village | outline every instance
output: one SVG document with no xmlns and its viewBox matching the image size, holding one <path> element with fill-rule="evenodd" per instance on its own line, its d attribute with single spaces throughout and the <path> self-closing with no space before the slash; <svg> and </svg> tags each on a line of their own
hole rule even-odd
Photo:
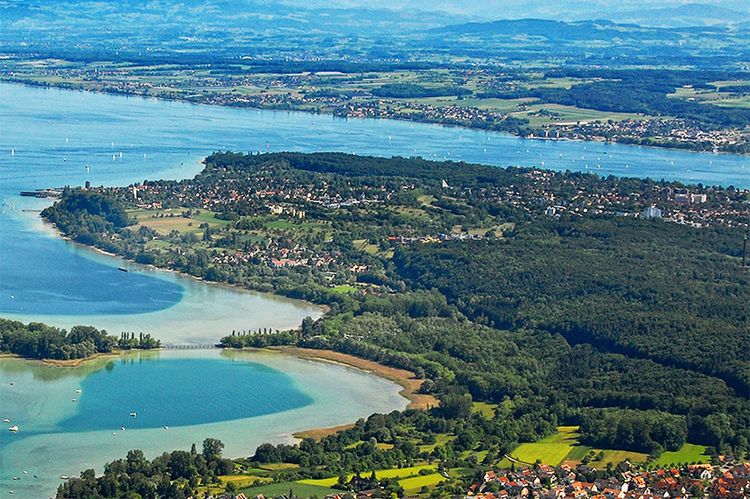
<svg viewBox="0 0 750 499">
<path fill-rule="evenodd" d="M 542 464 L 518 471 L 487 471 L 480 480 L 472 485 L 467 492 L 466 498 L 491 499 L 537 498 L 542 499 L 615 499 L 696 498 L 709 497 L 721 499 L 745 499 L 750 492 L 750 464 L 729 462 L 717 466 L 706 464 L 689 464 L 684 466 L 646 471 L 633 468 L 627 463 L 620 464 L 609 478 L 588 478 L 597 474 L 584 466 L 573 468 L 567 465 L 555 467 Z"/>
</svg>

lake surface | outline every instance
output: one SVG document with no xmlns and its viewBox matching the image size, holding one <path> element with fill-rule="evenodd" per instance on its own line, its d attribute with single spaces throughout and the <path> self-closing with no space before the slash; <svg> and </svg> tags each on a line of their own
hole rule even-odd
<svg viewBox="0 0 750 499">
<path fill-rule="evenodd" d="M 385 156 L 395 155 L 469 161 L 501 166 L 516 165 L 750 187 L 750 158 L 598 143 L 533 141 L 484 131 L 381 120 L 351 120 L 300 113 L 224 108 L 139 98 L 0 84 L 0 316 L 36 320 L 67 327 L 82 323 L 103 327 L 115 335 L 121 331 L 150 332 L 166 343 L 210 343 L 234 330 L 296 327 L 305 316 L 319 317 L 321 309 L 301 302 L 207 284 L 170 273 L 129 264 L 64 241 L 38 219 L 46 201 L 18 197 L 19 191 L 70 185 L 124 185 L 146 179 L 191 177 L 201 169 L 200 160 L 215 150 L 266 151 L 336 151 Z M 371 413 L 403 408 L 406 403 L 393 383 L 344 367 L 267 354 L 208 351 L 166 351 L 132 356 L 124 360 L 97 361 L 75 369 L 50 368 L 18 360 L 0 359 L 0 418 L 10 418 L 23 428 L 17 435 L 0 430 L 0 494 L 14 488 L 19 497 L 39 497 L 53 493 L 59 474 L 75 475 L 84 468 L 95 468 L 133 448 L 142 448 L 152 455 L 167 449 L 184 448 L 209 436 L 225 440 L 227 455 L 247 455 L 262 441 L 288 441 L 293 430 L 342 424 Z M 134 271 L 126 273 L 116 270 L 124 264 Z"/>
<path fill-rule="evenodd" d="M 166 450 L 188 449 L 193 442 L 199 447 L 204 438 L 219 438 L 226 444 L 225 455 L 236 456 L 249 455 L 263 442 L 291 442 L 293 432 L 316 427 L 334 426 L 379 412 L 404 409 L 408 401 L 399 395 L 399 385 L 361 371 L 330 363 L 305 360 L 274 353 L 203 350 L 169 351 L 136 353 L 123 358 L 99 359 L 78 368 L 56 368 L 17 359 L 0 359 L 0 419 L 8 418 L 20 427 L 18 434 L 0 430 L 0 495 L 12 489 L 17 497 L 46 497 L 54 493 L 62 475 L 75 476 L 84 469 L 94 468 L 100 473 L 103 463 L 124 456 L 129 449 L 140 448 L 152 457 Z"/>
</svg>

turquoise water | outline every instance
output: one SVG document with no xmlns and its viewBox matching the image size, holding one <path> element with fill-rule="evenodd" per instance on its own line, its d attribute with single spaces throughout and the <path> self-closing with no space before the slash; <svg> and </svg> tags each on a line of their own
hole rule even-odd
<svg viewBox="0 0 750 499">
<path fill-rule="evenodd" d="M 262 364 L 247 362 L 228 362 L 218 359 L 193 358 L 163 360 L 156 362 L 130 360 L 129 365 L 113 362 L 105 368 L 88 376 L 81 383 L 82 393 L 106 394 L 106 396 L 80 397 L 76 414 L 60 422 L 58 427 L 65 432 L 73 432 L 103 430 L 126 426 L 130 429 L 159 428 L 166 426 L 189 426 L 213 422 L 216 416 L 211 409 L 221 407 L 221 418 L 226 421 L 290 410 L 310 404 L 313 399 L 294 388 L 288 376 Z M 196 406 L 201 410 L 184 410 Z M 237 390 L 238 385 L 248 389 Z M 137 417 L 129 416 L 134 411 Z"/>
<path fill-rule="evenodd" d="M 291 432 L 316 427 L 326 427 L 350 422 L 373 413 L 403 409 L 408 401 L 399 395 L 400 386 L 360 371 L 335 364 L 303 360 L 279 354 L 209 350 L 191 350 L 134 354 L 123 359 L 101 359 L 77 368 L 55 368 L 16 359 L 0 359 L 0 418 L 12 420 L 0 430 L 0 495 L 13 490 L 16 497 L 41 498 L 53 494 L 61 475 L 75 476 L 84 469 L 94 468 L 100 471 L 104 462 L 123 456 L 130 449 L 139 448 L 152 457 L 170 449 L 186 448 L 209 437 L 221 439 L 226 445 L 225 454 L 233 456 L 249 455 L 262 442 L 292 442 Z M 15 434 L 7 431 L 9 424 L 17 424 L 21 430 Z"/>
</svg>

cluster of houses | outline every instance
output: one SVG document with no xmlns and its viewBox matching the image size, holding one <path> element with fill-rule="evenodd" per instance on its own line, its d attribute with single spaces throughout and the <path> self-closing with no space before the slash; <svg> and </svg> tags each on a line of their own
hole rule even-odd
<svg viewBox="0 0 750 499">
<path fill-rule="evenodd" d="M 458 232 L 460 233 L 441 233 L 437 235 L 430 235 L 413 237 L 399 236 L 389 236 L 387 240 L 389 244 L 407 245 L 415 243 L 431 244 L 452 241 L 479 240 L 484 238 L 484 235 L 475 233 Z"/>
<path fill-rule="evenodd" d="M 692 464 L 679 468 L 661 469 L 650 471 L 635 470 L 623 462 L 610 477 L 587 479 L 590 470 L 563 465 L 556 467 L 542 465 L 518 471 L 488 471 L 476 482 L 469 487 L 465 497 L 473 499 L 620 499 L 667 499 L 708 497 L 727 499 L 744 499 L 750 495 L 750 463 L 721 466 L 713 466 L 709 464 Z"/>
<path fill-rule="evenodd" d="M 465 194 L 515 207 L 533 214 L 541 212 L 548 216 L 557 217 L 566 214 L 581 216 L 588 214 L 601 214 L 649 218 L 660 218 L 666 221 L 698 227 L 714 226 L 747 227 L 750 210 L 750 202 L 741 199 L 750 199 L 750 191 L 735 190 L 731 194 L 726 190 L 703 188 L 699 190 L 678 189 L 654 183 L 644 192 L 622 192 L 614 186 L 601 186 L 596 188 L 574 177 L 564 178 L 561 173 L 535 169 L 525 174 L 532 182 L 521 185 L 476 188 Z M 558 193 L 565 192 L 564 196 Z"/>
<path fill-rule="evenodd" d="M 269 212 L 278 215 L 288 215 L 293 218 L 305 218 L 307 212 L 298 205 L 307 203 L 328 208 L 334 208 L 382 203 L 392 198 L 394 192 L 384 185 L 355 184 L 351 182 L 334 186 L 324 180 L 313 182 L 302 182 L 285 175 L 276 175 L 270 171 L 260 171 L 247 178 L 232 178 L 231 174 L 221 182 L 164 182 L 147 182 L 137 187 L 140 205 L 144 207 L 151 207 L 165 199 L 178 206 L 189 206 L 221 211 L 223 207 L 242 202 L 249 203 L 256 206 L 258 213 Z"/>
<path fill-rule="evenodd" d="M 584 140 L 632 142 L 639 142 L 646 138 L 655 144 L 660 143 L 684 144 L 688 148 L 699 146 L 704 150 L 714 150 L 719 151 L 740 146 L 747 145 L 749 137 L 746 132 L 731 129 L 713 130 L 704 130 L 683 119 L 673 118 L 652 118 L 648 119 L 634 119 L 619 121 L 597 121 L 591 122 L 557 123 L 545 126 L 545 137 Z"/>
<path fill-rule="evenodd" d="M 492 124 L 500 123 L 508 118 L 508 114 L 473 107 L 454 104 L 437 105 L 392 99 L 378 99 L 376 100 L 342 100 L 341 104 L 335 108 L 333 112 L 336 116 L 362 118 L 379 118 L 461 125 L 477 127 L 490 128 Z"/>
<path fill-rule="evenodd" d="M 330 266 L 339 263 L 339 255 L 325 251 L 318 253 L 296 244 L 293 248 L 284 248 L 273 242 L 267 245 L 256 245 L 252 249 L 232 251 L 224 250 L 212 256 L 212 263 L 228 265 L 239 265 L 246 264 L 252 261 L 259 262 L 265 262 L 270 267 L 275 269 L 301 267 L 305 267 L 321 269 L 326 269 Z M 355 269 L 357 273 L 363 272 L 368 267 L 354 265 L 350 269 Z"/>
</svg>

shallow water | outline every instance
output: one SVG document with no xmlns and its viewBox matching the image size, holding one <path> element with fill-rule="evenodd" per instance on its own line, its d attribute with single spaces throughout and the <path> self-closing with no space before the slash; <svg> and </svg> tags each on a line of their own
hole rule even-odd
<svg viewBox="0 0 750 499">
<path fill-rule="evenodd" d="M 132 448 L 141 448 L 151 457 L 166 450 L 188 448 L 192 442 L 199 447 L 204 438 L 219 438 L 226 444 L 225 455 L 236 456 L 249 455 L 262 442 L 292 442 L 291 433 L 314 427 L 327 427 L 354 421 L 372 413 L 403 409 L 408 401 L 399 395 L 400 386 L 362 371 L 331 363 L 306 360 L 275 353 L 199 350 L 138 353 L 122 358 L 99 359 L 78 368 L 56 368 L 16 359 L 0 359 L 0 418 L 8 418 L 20 427 L 19 433 L 8 433 L 5 423 L 0 434 L 0 495 L 12 489 L 17 497 L 44 497 L 53 493 L 62 475 L 75 476 L 87 467 L 100 471 L 104 462 L 123 456 Z"/>
</svg>

